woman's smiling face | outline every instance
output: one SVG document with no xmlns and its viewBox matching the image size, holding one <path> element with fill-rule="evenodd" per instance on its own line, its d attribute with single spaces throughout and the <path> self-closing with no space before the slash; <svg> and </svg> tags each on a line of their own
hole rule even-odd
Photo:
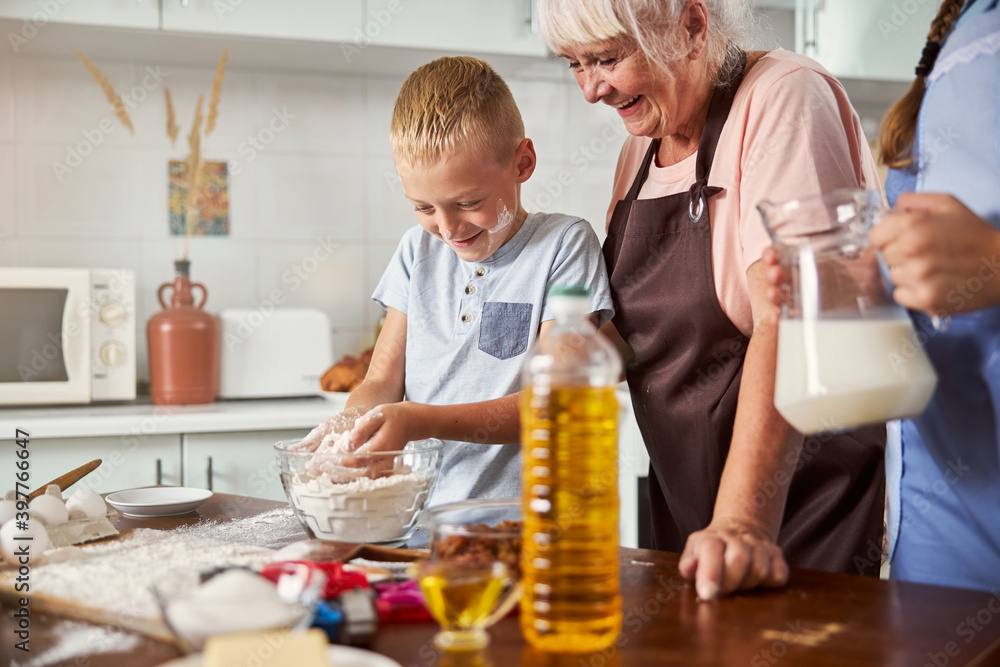
<svg viewBox="0 0 1000 667">
<path fill-rule="evenodd" d="M 636 136 L 659 138 L 685 132 L 703 103 L 705 86 L 700 80 L 698 62 L 681 58 L 669 74 L 651 67 L 644 55 L 634 44 L 622 39 L 580 45 L 566 49 L 559 56 L 566 59 L 588 103 L 601 102 L 616 109 L 629 133 Z"/>
</svg>

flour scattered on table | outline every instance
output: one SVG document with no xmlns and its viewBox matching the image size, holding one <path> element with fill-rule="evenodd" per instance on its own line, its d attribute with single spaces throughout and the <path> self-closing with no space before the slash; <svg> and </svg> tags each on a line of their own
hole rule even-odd
<svg viewBox="0 0 1000 667">
<path fill-rule="evenodd" d="M 57 643 L 41 650 L 35 650 L 26 658 L 20 659 L 15 656 L 10 667 L 47 667 L 71 660 L 75 657 L 123 653 L 128 653 L 140 644 L 140 636 L 109 627 L 92 625 L 80 622 L 63 620 L 58 622 L 51 631 L 60 638 Z"/>
<path fill-rule="evenodd" d="M 225 523 L 206 521 L 172 530 L 137 529 L 126 539 L 98 543 L 52 554 L 50 562 L 32 568 L 32 592 L 107 611 L 120 617 L 125 628 L 130 620 L 159 619 L 160 611 L 152 591 L 155 585 L 167 596 L 197 585 L 199 572 L 226 566 L 259 567 L 271 561 L 276 550 L 258 545 L 280 543 L 282 537 L 301 537 L 302 531 L 289 508 L 280 508 L 259 515 Z"/>
</svg>

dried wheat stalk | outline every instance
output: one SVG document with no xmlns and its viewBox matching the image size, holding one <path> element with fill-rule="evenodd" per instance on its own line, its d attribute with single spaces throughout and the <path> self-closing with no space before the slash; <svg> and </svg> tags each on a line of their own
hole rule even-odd
<svg viewBox="0 0 1000 667">
<path fill-rule="evenodd" d="M 130 118 L 121 97 L 117 94 L 108 78 L 89 59 L 76 49 L 73 49 L 73 53 L 83 64 L 91 74 L 95 82 L 100 86 L 106 97 L 113 107 L 116 115 L 120 121 L 129 131 L 134 137 L 134 129 Z"/>
<path fill-rule="evenodd" d="M 205 130 L 205 136 L 207 137 L 215 127 L 215 122 L 217 115 L 219 100 L 222 86 L 222 82 L 228 55 L 228 47 L 226 47 L 221 54 L 212 88 L 208 113 Z"/>
<path fill-rule="evenodd" d="M 192 127 L 188 137 L 189 155 L 186 161 L 187 189 L 185 212 L 185 240 L 184 259 L 188 258 L 190 236 L 196 220 L 202 165 L 200 147 L 201 135 L 203 95 L 199 95 Z"/>
<path fill-rule="evenodd" d="M 180 129 L 176 122 L 176 117 L 171 94 L 169 87 L 164 86 L 164 92 L 167 114 L 167 134 L 171 141 L 172 147 L 175 147 L 178 134 Z"/>
</svg>

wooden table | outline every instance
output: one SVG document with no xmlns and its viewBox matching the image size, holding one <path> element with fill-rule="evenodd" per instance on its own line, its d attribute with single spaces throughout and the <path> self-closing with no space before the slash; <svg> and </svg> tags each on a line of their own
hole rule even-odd
<svg viewBox="0 0 1000 667">
<path fill-rule="evenodd" d="M 933 665 L 1000 665 L 1000 591 L 988 593 L 794 569 L 788 588 L 740 595 L 709 603 L 698 603 L 692 585 L 677 574 L 677 554 L 631 549 L 621 549 L 624 625 L 616 646 L 602 653 L 553 656 L 537 652 L 524 645 L 516 617 L 506 619 L 491 629 L 492 643 L 482 654 L 458 658 L 439 656 L 431 640 L 437 628 L 432 624 L 394 625 L 381 627 L 372 649 L 398 660 L 404 667 L 442 665 L 509 667 L 514 665 L 592 667 L 675 664 L 682 665 L 749 665 L 755 667 L 778 665 Z M 281 503 L 217 494 L 194 514 L 185 517 L 154 519 L 117 519 L 118 529 L 142 527 L 166 529 L 207 519 L 241 518 L 279 507 Z M 146 639 L 129 654 L 76 657 L 57 664 L 78 667 L 143 667 L 157 665 L 179 654 L 173 646 Z M 60 622 L 48 616 L 32 616 L 31 645 L 36 652 L 53 642 Z M 10 614 L 3 614 L 0 664 L 10 664 L 13 655 Z"/>
</svg>

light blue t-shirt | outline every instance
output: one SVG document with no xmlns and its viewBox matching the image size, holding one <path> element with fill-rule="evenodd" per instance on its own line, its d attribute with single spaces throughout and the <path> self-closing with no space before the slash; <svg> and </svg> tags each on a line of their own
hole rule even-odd
<svg viewBox="0 0 1000 667">
<path fill-rule="evenodd" d="M 385 308 L 390 307 L 407 314 L 405 399 L 433 405 L 461 404 L 496 399 L 521 390 L 521 365 L 543 321 L 554 319 L 547 299 L 548 287 L 559 284 L 588 286 L 592 297 L 592 311 L 598 313 L 602 325 L 614 316 L 609 284 L 599 241 L 589 222 L 562 214 L 531 213 L 513 237 L 484 262 L 463 262 L 450 247 L 418 226 L 409 230 L 403 237 L 372 298 Z M 517 497 L 520 492 L 520 444 L 498 445 L 447 442 L 441 474 L 429 505 L 480 497 Z M 482 426 L 482 440 L 500 426 L 495 417 L 486 419 Z"/>
<path fill-rule="evenodd" d="M 945 329 L 936 329 L 925 315 L 911 312 L 914 324 L 938 375 L 938 384 L 927 410 L 917 418 L 902 421 L 900 442 L 887 449 L 891 578 L 986 590 L 1000 587 L 1000 306 L 958 315 L 957 311 L 970 294 L 982 289 L 985 281 L 1000 279 L 1000 257 L 984 254 L 979 271 L 958 283 L 946 299 L 950 322 Z M 912 185 L 919 192 L 950 192 L 986 221 L 1000 230 L 1000 9 L 995 1 L 980 0 L 970 5 L 945 42 L 927 82 L 927 88 L 919 114 L 916 139 L 917 171 Z M 907 189 L 906 174 L 897 174 L 891 179 L 897 191 Z"/>
</svg>

